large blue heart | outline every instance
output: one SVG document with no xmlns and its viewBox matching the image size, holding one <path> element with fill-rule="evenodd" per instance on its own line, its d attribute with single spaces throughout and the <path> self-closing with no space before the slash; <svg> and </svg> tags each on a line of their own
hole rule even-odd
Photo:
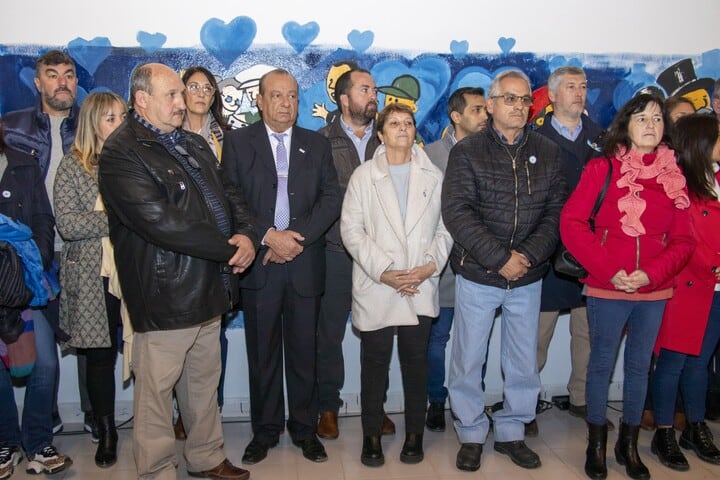
<svg viewBox="0 0 720 480">
<path fill-rule="evenodd" d="M 368 49 L 372 44 L 374 40 L 374 33 L 371 31 L 367 31 L 361 32 L 355 29 L 349 33 L 347 37 L 349 42 L 352 47 L 356 52 L 361 53 Z"/>
<path fill-rule="evenodd" d="M 282 28 L 282 34 L 287 42 L 297 53 L 301 53 L 317 36 L 319 32 L 319 25 L 314 21 L 301 25 L 293 21 L 291 21 L 284 24 Z"/>
<path fill-rule="evenodd" d="M 71 57 L 89 73 L 94 75 L 99 65 L 110 55 L 112 48 L 110 41 L 107 37 L 96 37 L 89 41 L 79 37 L 68 43 L 68 51 Z"/>
<path fill-rule="evenodd" d="M 450 82 L 451 70 L 446 60 L 435 55 L 428 55 L 420 58 L 409 65 L 397 60 L 390 60 L 382 61 L 374 65 L 371 70 L 372 75 L 378 87 L 391 86 L 394 80 L 402 75 L 410 75 L 416 79 L 420 86 L 420 97 L 417 102 L 418 109 L 415 115 L 417 124 L 421 125 L 425 118 L 445 92 Z M 384 94 L 380 93 L 380 100 L 380 110 L 384 101 Z"/>
<path fill-rule="evenodd" d="M 163 46 L 167 39 L 166 35 L 159 33 L 151 34 L 142 30 L 137 33 L 136 39 L 140 45 L 144 50 L 148 54 L 152 54 Z"/>
<path fill-rule="evenodd" d="M 212 18 L 206 21 L 203 25 L 200 32 L 201 42 L 208 52 L 221 62 L 226 68 L 230 66 L 236 58 L 246 51 L 254 40 L 256 34 L 257 28 L 254 20 L 246 16 L 240 16 L 235 18 L 226 24 L 221 20 L 216 18 Z"/>
<path fill-rule="evenodd" d="M 516 40 L 513 38 L 500 37 L 498 41 L 498 44 L 501 50 L 504 54 L 508 54 L 516 44 Z"/>
</svg>

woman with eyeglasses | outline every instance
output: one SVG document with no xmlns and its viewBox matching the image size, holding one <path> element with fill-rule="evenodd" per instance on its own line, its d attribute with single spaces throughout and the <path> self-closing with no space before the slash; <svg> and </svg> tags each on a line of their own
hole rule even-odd
<svg viewBox="0 0 720 480">
<path fill-rule="evenodd" d="M 415 121 L 411 107 L 398 103 L 386 105 L 377 118 L 378 135 L 382 143 L 375 152 L 374 156 L 356 169 L 350 179 L 343 204 L 340 227 L 343 243 L 353 259 L 352 284 L 352 324 L 361 333 L 361 400 L 363 439 L 361 461 L 364 465 L 376 467 L 384 464 L 381 436 L 384 413 L 383 405 L 394 338 L 396 332 L 403 387 L 406 437 L 400 455 L 402 463 L 418 463 L 424 459 L 423 438 L 427 392 L 427 348 L 432 318 L 439 314 L 439 275 L 447 260 L 452 240 L 442 221 L 440 208 L 442 173 L 415 143 Z"/>
<path fill-rule="evenodd" d="M 67 344 L 86 356 L 87 366 L 87 391 L 98 429 L 99 441 L 94 461 L 98 467 L 107 468 L 116 463 L 117 433 L 115 422 L 115 381 L 114 370 L 118 346 L 117 334 L 120 321 L 120 301 L 108 291 L 114 263 L 108 238 L 108 218 L 98 191 L 98 169 L 100 153 L 107 138 L 123 121 L 127 113 L 126 103 L 117 95 L 109 92 L 91 93 L 84 101 L 78 115 L 78 126 L 72 150 L 59 164 L 54 185 L 54 207 L 57 229 L 64 241 L 61 254 L 60 279 L 63 290 L 60 299 L 60 325 L 71 337 Z"/>
<path fill-rule="evenodd" d="M 712 434 L 705 421 L 706 395 L 708 380 L 708 364 L 720 338 L 720 186 L 718 182 L 718 163 L 720 159 L 720 125 L 713 115 L 693 114 L 680 118 L 675 125 L 673 143 L 678 153 L 679 162 L 687 180 L 691 203 L 692 232 L 697 241 L 697 248 L 684 269 L 678 274 L 673 298 L 668 301 L 655 347 L 657 359 L 653 382 L 654 417 L 657 425 L 651 447 L 661 463 L 674 470 L 684 471 L 689 469 L 689 465 L 678 445 L 673 424 L 674 409 L 679 390 L 682 394 L 687 424 L 680 437 L 680 446 L 694 451 L 700 459 L 712 464 L 720 464 L 720 451 L 714 443 Z"/>
<path fill-rule="evenodd" d="M 222 114 L 222 103 L 215 78 L 208 70 L 201 66 L 194 66 L 186 69 L 182 76 L 182 80 L 186 87 L 184 94 L 186 105 L 186 114 L 183 126 L 184 129 L 198 134 L 204 138 L 220 163 L 221 157 L 224 132 L 228 130 L 228 126 Z"/>
<path fill-rule="evenodd" d="M 587 373 L 586 391 L 589 438 L 584 472 L 592 479 L 604 479 L 607 475 L 606 459 L 608 387 L 623 334 L 627 332 L 624 354 L 623 417 L 614 451 L 617 462 L 625 467 L 627 475 L 635 479 L 648 479 L 650 474 L 638 455 L 637 443 L 652 351 L 661 323 L 666 302 L 672 296 L 675 276 L 685 264 L 695 245 L 690 229 L 689 202 L 685 179 L 676 162 L 674 153 L 664 142 L 663 100 L 650 94 L 639 94 L 622 107 L 609 127 L 602 150 L 606 158 L 594 158 L 585 167 L 579 183 L 562 210 L 560 228 L 563 243 L 589 273 L 583 281 L 585 285 L 591 349 Z M 607 191 L 592 228 L 588 218 L 608 175 L 610 164 L 612 169 Z"/>
</svg>

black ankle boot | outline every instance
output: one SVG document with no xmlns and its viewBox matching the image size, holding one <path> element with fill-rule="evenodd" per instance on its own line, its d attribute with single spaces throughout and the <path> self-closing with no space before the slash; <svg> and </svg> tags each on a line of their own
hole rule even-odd
<svg viewBox="0 0 720 480">
<path fill-rule="evenodd" d="M 591 479 L 600 480 L 607 478 L 606 453 L 607 436 L 608 428 L 607 423 L 600 425 L 588 423 L 588 444 L 586 454 L 585 472 Z"/>
<path fill-rule="evenodd" d="M 118 436 L 115 424 L 114 415 L 96 417 L 99 439 L 97 450 L 95 456 L 95 462 L 98 467 L 103 468 L 107 468 L 115 464 L 117 460 L 117 444 Z"/>
<path fill-rule="evenodd" d="M 361 456 L 361 463 L 366 466 L 377 467 L 384 465 L 384 457 L 381 444 L 381 437 L 379 436 L 365 436 L 363 440 L 363 444 Z"/>
<path fill-rule="evenodd" d="M 657 428 L 651 444 L 651 451 L 657 455 L 662 464 L 672 469 L 680 471 L 686 471 L 690 468 L 687 460 L 680 450 L 676 440 L 674 427 L 668 428 Z"/>
<path fill-rule="evenodd" d="M 403 463 L 412 464 L 418 463 L 422 461 L 424 457 L 423 446 L 423 433 L 407 433 L 405 441 L 400 455 L 400 459 Z"/>
<path fill-rule="evenodd" d="M 690 449 L 694 450 L 698 457 L 704 461 L 714 464 L 720 464 L 720 452 L 713 442 L 713 435 L 709 428 L 705 422 L 693 422 L 688 424 L 686 428 L 681 435 L 680 440 L 680 446 L 686 449 Z"/>
<path fill-rule="evenodd" d="M 625 466 L 627 475 L 636 480 L 646 480 L 650 478 L 650 474 L 648 469 L 642 462 L 638 454 L 637 445 L 640 425 L 631 426 L 622 422 L 621 424 L 617 442 L 614 450 L 617 462 L 621 465 Z"/>
</svg>

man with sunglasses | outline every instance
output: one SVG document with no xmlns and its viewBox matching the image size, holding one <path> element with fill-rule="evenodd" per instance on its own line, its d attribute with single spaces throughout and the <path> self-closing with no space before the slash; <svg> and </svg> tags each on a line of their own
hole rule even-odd
<svg viewBox="0 0 720 480">
<path fill-rule="evenodd" d="M 529 78 L 519 70 L 505 70 L 496 76 L 489 89 L 487 110 L 491 117 L 486 129 L 459 142 L 451 151 L 443 187 L 442 206 L 444 222 L 455 242 L 451 256 L 451 265 L 456 274 L 455 328 L 449 379 L 449 394 L 451 406 L 456 418 L 454 423 L 461 445 L 455 464 L 460 470 L 475 471 L 480 467 L 481 454 L 489 429 L 482 383 L 482 372 L 486 357 L 487 344 L 497 309 L 502 311 L 501 365 L 504 376 L 504 407 L 494 414 L 494 449 L 524 468 L 538 468 L 541 464 L 539 457 L 524 443 L 524 424 L 534 419 L 536 402 L 540 387 L 536 353 L 542 279 L 549 267 L 549 259 L 557 246 L 559 217 L 566 195 L 565 179 L 561 169 L 560 152 L 556 144 L 531 130 L 527 123 L 532 98 Z"/>
</svg>

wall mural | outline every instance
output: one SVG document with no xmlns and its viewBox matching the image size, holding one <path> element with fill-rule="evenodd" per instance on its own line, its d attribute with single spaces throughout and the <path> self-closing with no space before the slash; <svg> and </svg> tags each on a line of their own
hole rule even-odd
<svg viewBox="0 0 720 480">
<path fill-rule="evenodd" d="M 539 54 L 513 51 L 516 39 L 503 37 L 497 40 L 498 51 L 489 53 L 471 53 L 467 39 L 451 41 L 446 52 L 420 53 L 373 49 L 374 32 L 350 30 L 342 47 L 331 47 L 313 44 L 322 27 L 316 22 L 301 24 L 291 21 L 281 26 L 285 45 L 254 45 L 257 26 L 252 18 L 239 16 L 227 23 L 217 18 L 208 19 L 200 30 L 201 48 L 163 48 L 167 37 L 162 33 L 137 32 L 138 47 L 114 47 L 107 37 L 76 38 L 63 47 L 76 61 L 79 81 L 78 103 L 91 91 L 112 90 L 127 99 L 129 75 L 136 65 L 151 61 L 164 63 L 179 71 L 193 65 L 205 65 L 217 78 L 225 112 L 232 128 L 240 128 L 260 119 L 255 100 L 258 92 L 258 79 L 268 70 L 279 67 L 289 70 L 297 79 L 301 90 L 298 124 L 315 131 L 338 114 L 332 96 L 335 79 L 354 64 L 370 71 L 379 89 L 379 106 L 392 102 L 406 103 L 416 110 L 419 142 L 435 142 L 447 125 L 446 103 L 450 93 L 461 86 L 480 86 L 487 90 L 494 75 L 507 68 L 519 68 L 529 75 L 535 90 L 531 118 L 540 124 L 548 106 L 546 83 L 549 73 L 559 66 L 572 65 L 584 68 L 588 78 L 587 113 L 600 125 L 607 126 L 618 109 L 639 90 L 652 89 L 666 96 L 678 94 L 689 97 L 698 109 L 709 111 L 714 79 L 720 77 L 720 48 L 704 52 L 696 56 L 621 54 Z M 17 45 L 0 45 L 0 114 L 34 105 L 38 100 L 33 80 L 35 58 L 46 51 L 57 46 Z"/>
</svg>

